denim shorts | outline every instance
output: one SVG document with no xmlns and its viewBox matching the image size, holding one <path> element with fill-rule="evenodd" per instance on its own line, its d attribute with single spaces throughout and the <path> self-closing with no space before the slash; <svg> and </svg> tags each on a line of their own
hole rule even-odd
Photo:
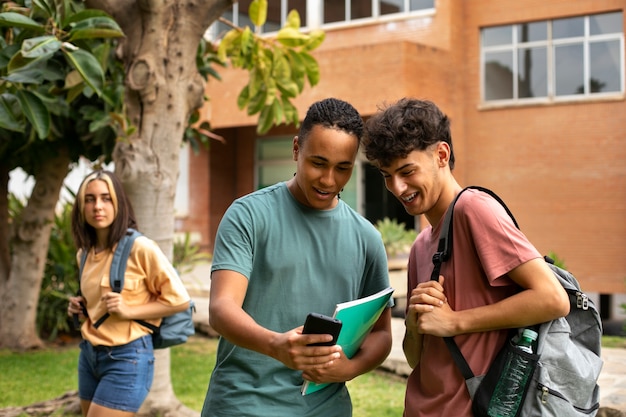
<svg viewBox="0 0 626 417">
<path fill-rule="evenodd" d="M 154 373 L 154 354 L 151 335 L 148 335 L 124 345 L 111 347 L 101 346 L 94 346 L 85 340 L 80 343 L 80 353 L 78 367 L 78 386 L 80 399 L 90 401 L 101 406 L 113 409 L 133 412 L 137 412 L 145 399 L 151 387 Z"/>
</svg>

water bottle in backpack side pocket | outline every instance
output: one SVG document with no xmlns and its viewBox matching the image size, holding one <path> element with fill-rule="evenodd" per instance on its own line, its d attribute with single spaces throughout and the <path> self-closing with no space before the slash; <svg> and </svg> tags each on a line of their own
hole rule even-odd
<svg viewBox="0 0 626 417">
<path fill-rule="evenodd" d="M 531 377 L 534 369 L 533 365 L 529 359 L 522 355 L 509 352 L 507 360 L 500 378 L 494 390 L 488 409 L 488 416 L 493 417 L 512 417 L 516 416 L 523 395 L 528 381 Z M 533 353 L 532 346 L 533 342 L 537 339 L 537 333 L 530 329 L 524 329 L 518 342 L 514 345 L 514 349 L 528 353 Z"/>
</svg>

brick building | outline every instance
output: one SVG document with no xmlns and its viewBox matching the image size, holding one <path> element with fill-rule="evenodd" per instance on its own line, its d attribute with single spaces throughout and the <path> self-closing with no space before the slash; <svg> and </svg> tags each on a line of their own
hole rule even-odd
<svg viewBox="0 0 626 417">
<path fill-rule="evenodd" d="M 382 104 L 407 96 L 433 100 L 450 116 L 457 162 L 455 174 L 462 185 L 479 184 L 494 189 L 507 201 L 521 227 L 542 253 L 554 252 L 580 280 L 584 290 L 604 294 L 626 293 L 626 122 L 624 38 L 626 0 L 272 0 L 265 32 L 274 31 L 288 9 L 297 8 L 307 28 L 320 27 L 326 32 L 326 41 L 313 54 L 320 64 L 321 82 L 314 88 L 307 87 L 296 103 L 302 118 L 311 102 L 331 95 L 351 102 L 366 119 Z M 188 212 L 178 220 L 178 229 L 199 232 L 202 246 L 210 251 L 221 215 L 235 198 L 271 183 L 288 179 L 293 173 L 290 142 L 297 130 L 294 126 L 278 126 L 260 138 L 255 131 L 255 120 L 237 108 L 236 99 L 248 74 L 230 69 L 221 71 L 222 81 L 209 83 L 207 94 L 211 99 L 205 111 L 215 131 L 226 139 L 226 143 L 212 142 L 209 151 L 189 155 L 188 174 L 189 193 Z M 419 231 L 421 220 L 408 217 L 384 187 L 381 176 L 362 159 L 343 198 L 372 222 L 386 216 L 396 218 Z M 227 17 L 236 20 L 246 14 L 248 1 L 241 1 Z"/>
</svg>

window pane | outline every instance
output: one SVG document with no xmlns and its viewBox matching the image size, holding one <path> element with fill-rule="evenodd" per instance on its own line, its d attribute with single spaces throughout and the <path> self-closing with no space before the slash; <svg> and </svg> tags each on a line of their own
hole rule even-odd
<svg viewBox="0 0 626 417">
<path fill-rule="evenodd" d="M 576 18 L 559 19 L 553 21 L 553 39 L 564 38 L 582 36 L 584 35 L 584 17 L 574 17 Z"/>
<path fill-rule="evenodd" d="M 372 17 L 372 0 L 351 0 L 351 20 L 363 18 L 368 18 Z"/>
<path fill-rule="evenodd" d="M 281 24 L 281 1 L 275 1 L 273 2 L 268 2 L 267 17 L 266 22 L 263 26 L 262 31 L 264 33 L 276 31 L 280 30 Z"/>
<path fill-rule="evenodd" d="M 591 43 L 589 46 L 590 84 L 590 93 L 607 92 L 617 92 L 621 91 L 620 82 L 620 54 L 619 41 L 615 41 Z"/>
<path fill-rule="evenodd" d="M 621 12 L 616 12 L 614 13 L 609 13 L 597 15 L 590 16 L 590 34 L 593 35 L 602 34 L 619 33 L 623 32 L 623 20 Z"/>
<path fill-rule="evenodd" d="M 258 183 L 257 190 L 291 178 L 296 169 L 296 163 L 295 162 L 288 164 L 274 164 L 259 167 L 258 176 Z"/>
<path fill-rule="evenodd" d="M 345 4 L 344 0 L 324 0 L 323 6 L 324 8 L 324 23 L 341 22 L 346 20 L 345 9 Z"/>
<path fill-rule="evenodd" d="M 575 44 L 577 45 L 559 46 L 555 47 L 555 69 L 556 95 L 564 95 L 583 94 L 584 90 L 583 46 L 582 44 Z"/>
<path fill-rule="evenodd" d="M 547 97 L 547 48 L 543 47 L 537 48 L 523 48 L 518 51 L 518 98 Z"/>
<path fill-rule="evenodd" d="M 521 24 L 517 25 L 518 33 L 518 42 L 529 42 L 547 40 L 547 21 L 540 22 Z"/>
<path fill-rule="evenodd" d="M 482 30 L 482 46 L 508 45 L 512 44 L 512 26 L 501 26 L 497 27 L 486 28 Z"/>
<path fill-rule="evenodd" d="M 512 52 L 487 53 L 485 57 L 485 100 L 490 100 L 513 99 L 513 77 L 512 73 L 513 59 Z"/>
<path fill-rule="evenodd" d="M 434 2 L 434 0 L 410 0 L 410 11 L 429 9 L 433 8 L 435 7 Z"/>
<path fill-rule="evenodd" d="M 381 15 L 391 14 L 396 13 L 403 12 L 403 6 L 404 0 L 385 0 L 379 2 L 380 12 Z"/>
<path fill-rule="evenodd" d="M 279 140 L 260 140 L 258 143 L 258 155 L 259 161 L 275 160 L 280 159 L 288 159 L 288 160 L 292 158 L 292 139 L 281 139 Z"/>
</svg>

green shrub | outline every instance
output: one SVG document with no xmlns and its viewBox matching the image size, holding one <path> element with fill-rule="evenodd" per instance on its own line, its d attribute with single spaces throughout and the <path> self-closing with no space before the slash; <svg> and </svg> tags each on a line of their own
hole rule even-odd
<svg viewBox="0 0 626 417">
<path fill-rule="evenodd" d="M 200 246 L 191 242 L 191 235 L 189 232 L 185 232 L 183 239 L 174 239 L 173 250 L 173 258 L 172 263 L 181 275 L 192 270 L 194 266 L 203 263 L 210 262 L 212 258 L 210 254 L 201 251 Z"/>
<path fill-rule="evenodd" d="M 71 232 L 71 213 L 72 205 L 67 202 L 56 215 L 50 238 L 46 263 L 44 271 L 38 305 L 37 320 L 37 327 L 39 336 L 51 340 L 55 339 L 59 333 L 66 333 L 74 331 L 67 315 L 67 308 L 69 297 L 77 294 L 79 286 L 78 271 L 76 260 L 76 249 Z"/>
<path fill-rule="evenodd" d="M 392 220 L 386 217 L 384 219 L 376 222 L 375 227 L 381 234 L 385 248 L 388 257 L 391 258 L 399 254 L 408 252 L 412 243 L 418 234 L 413 230 L 406 230 L 404 223 L 398 223 L 396 219 Z"/>
</svg>

